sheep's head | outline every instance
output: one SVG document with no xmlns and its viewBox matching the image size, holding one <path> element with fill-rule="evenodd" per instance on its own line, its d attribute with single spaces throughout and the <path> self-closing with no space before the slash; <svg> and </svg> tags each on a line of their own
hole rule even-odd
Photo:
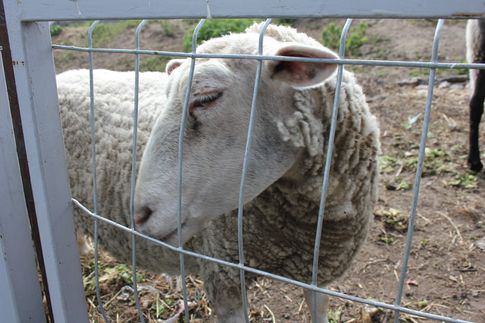
<svg viewBox="0 0 485 323">
<path fill-rule="evenodd" d="M 181 217 L 182 223 L 182 242 L 186 241 L 203 228 L 205 223 L 218 216 L 237 208 L 240 183 L 257 61 L 249 60 L 197 59 L 188 109 L 188 120 L 184 138 L 183 176 Z M 181 118 L 191 60 L 172 60 L 167 66 L 168 77 L 166 100 L 152 131 L 141 162 L 136 191 L 137 214 L 135 219 L 138 230 L 175 245 L 177 239 L 178 173 L 178 147 Z M 284 176 L 305 151 L 300 147 L 296 147 L 283 139 L 276 123 L 294 114 L 293 96 L 297 88 L 316 86 L 333 74 L 337 64 L 272 61 L 264 61 L 258 96 L 253 138 L 245 187 L 245 203 L 252 200 L 273 183 Z M 208 41 L 198 48 L 199 53 L 229 53 L 256 54 L 258 49 L 258 35 L 248 33 L 231 35 Z M 323 47 L 313 47 L 292 43 L 283 43 L 267 36 L 264 41 L 264 53 L 281 56 L 297 56 L 321 58 L 337 58 L 334 53 Z"/>
</svg>

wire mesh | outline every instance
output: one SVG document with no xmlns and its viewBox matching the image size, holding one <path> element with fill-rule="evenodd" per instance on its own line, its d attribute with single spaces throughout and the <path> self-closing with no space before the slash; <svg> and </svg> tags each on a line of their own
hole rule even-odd
<svg viewBox="0 0 485 323">
<path fill-rule="evenodd" d="M 323 180 L 320 199 L 320 205 L 319 209 L 313 258 L 312 275 L 312 285 L 318 286 L 318 265 L 320 254 L 320 247 L 326 199 L 328 194 L 328 190 L 330 177 L 330 171 L 333 155 L 334 143 L 338 111 L 340 100 L 342 80 L 343 70 L 343 65 L 339 65 L 337 70 L 335 96 L 331 117 L 331 126 L 329 135 L 327 151 L 323 177 Z M 343 58 L 345 53 L 345 47 L 347 36 L 353 19 L 347 19 L 341 33 L 339 51 L 339 56 Z M 316 293 L 312 293 L 312 317 L 317 318 L 317 302 Z"/>
<path fill-rule="evenodd" d="M 419 149 L 419 153 L 418 162 L 413 190 L 412 204 L 409 217 L 407 234 L 398 286 L 396 296 L 395 304 L 400 305 L 401 301 L 408 268 L 408 263 L 411 250 L 416 214 L 417 206 L 419 198 L 419 193 L 424 162 L 427 136 L 429 127 L 432 103 L 435 77 L 436 73 L 436 68 L 431 68 L 429 76 L 428 91 L 427 95 L 423 125 Z M 441 18 L 437 24 L 433 41 L 431 61 L 436 62 L 438 58 L 439 43 L 444 22 Z M 396 311 L 394 323 L 399 323 L 399 311 Z"/>
<path fill-rule="evenodd" d="M 238 217 L 238 246 L 239 264 L 244 265 L 245 261 L 244 252 L 243 229 L 244 196 L 245 190 L 245 186 L 247 175 L 249 154 L 251 150 L 251 146 L 253 139 L 254 120 L 256 115 L 257 100 L 257 96 L 260 84 L 262 67 L 262 61 L 258 61 L 252 98 L 248 129 L 247 139 L 245 147 L 242 171 L 239 194 Z M 248 312 L 247 295 L 246 291 L 245 276 L 245 272 L 241 268 L 240 273 L 241 296 L 243 304 L 243 309 L 246 322 L 249 323 Z M 259 36 L 258 49 L 258 55 L 262 55 L 264 36 L 268 27 L 271 22 L 271 19 L 267 19 L 261 28 Z"/>
<path fill-rule="evenodd" d="M 178 153 L 178 194 L 177 217 L 177 230 L 178 248 L 183 250 L 182 233 L 181 235 L 182 219 L 182 206 L 183 184 L 183 168 L 184 146 L 184 136 L 187 125 L 188 110 L 195 68 L 195 57 L 192 57 L 189 72 L 189 77 L 184 99 L 179 136 Z M 184 254 L 180 252 L 179 256 L 180 262 L 180 271 L 182 282 L 182 286 L 184 298 L 184 309 L 185 321 L 189 323 L 188 293 L 185 279 L 186 277 L 185 271 Z M 194 30 L 191 44 L 192 54 L 196 54 L 197 44 L 197 37 L 200 30 L 206 21 L 201 19 Z"/>
<path fill-rule="evenodd" d="M 94 212 L 96 213 L 98 209 L 97 194 L 96 147 L 95 107 L 94 94 L 93 58 L 93 53 L 89 52 L 88 56 L 89 74 L 90 107 L 89 114 L 89 118 L 91 141 L 91 162 L 92 184 L 92 199 Z M 94 219 L 93 228 L 94 259 L 95 285 L 96 298 L 98 303 L 98 309 L 102 315 L 106 322 L 110 322 L 103 305 L 99 284 L 99 272 L 98 227 L 99 224 L 97 219 Z M 87 30 L 88 42 L 88 48 L 93 48 L 93 33 L 99 21 L 94 21 Z"/>
<path fill-rule="evenodd" d="M 249 322 L 245 277 L 246 272 L 270 278 L 304 288 L 312 292 L 312 316 L 316 318 L 316 292 L 360 303 L 395 311 L 395 322 L 399 322 L 400 312 L 434 320 L 450 322 L 467 322 L 467 321 L 419 311 L 402 306 L 401 303 L 411 249 L 425 150 L 429 122 L 436 69 L 472 68 L 485 69 L 485 64 L 443 63 L 438 62 L 438 49 L 443 20 L 438 21 L 433 42 L 431 62 L 348 59 L 344 57 L 345 52 L 346 36 L 353 20 L 348 19 L 341 33 L 339 55 L 338 59 L 322 59 L 303 57 L 264 56 L 262 50 L 265 31 L 272 20 L 267 19 L 261 30 L 257 55 L 223 54 L 209 54 L 197 53 L 197 36 L 205 21 L 201 19 L 195 29 L 192 38 L 192 51 L 188 53 L 147 50 L 140 49 L 139 37 L 145 21 L 140 22 L 136 30 L 135 49 L 92 48 L 92 33 L 98 22 L 93 23 L 88 31 L 88 48 L 62 45 L 52 45 L 54 49 L 88 52 L 89 57 L 91 104 L 92 145 L 93 195 L 93 212 L 74 199 L 74 204 L 88 216 L 94 218 L 94 228 L 96 287 L 99 309 L 106 321 L 108 321 L 99 293 L 99 286 L 97 248 L 97 226 L 99 220 L 131 234 L 132 235 L 132 262 L 133 286 L 139 320 L 144 321 L 140 307 L 136 284 L 136 258 L 135 237 L 143 238 L 160 246 L 178 253 L 180 258 L 180 271 L 183 283 L 184 309 L 185 321 L 189 322 L 188 294 L 185 279 L 184 255 L 194 257 L 239 270 L 241 287 L 241 296 L 246 322 Z M 337 292 L 317 286 L 319 249 L 329 183 L 330 167 L 332 160 L 343 69 L 344 65 L 411 67 L 429 68 L 430 72 L 422 133 L 411 208 L 409 217 L 408 228 L 400 275 L 396 292 L 395 302 L 391 304 Z M 253 133 L 253 122 L 257 104 L 257 95 L 260 82 L 262 63 L 267 60 L 280 61 L 334 63 L 338 64 L 336 87 L 322 185 L 314 249 L 311 284 L 291 279 L 253 268 L 245 264 L 243 234 L 244 192 L 247 168 Z M 238 215 L 238 245 L 239 263 L 234 263 L 197 253 L 184 249 L 181 232 L 182 214 L 182 199 L 184 134 L 186 127 L 192 82 L 197 58 L 246 59 L 256 60 L 258 62 L 251 104 L 251 109 L 240 184 Z M 136 165 L 136 140 L 137 126 L 140 55 L 164 56 L 190 58 L 191 62 L 187 86 L 184 98 L 179 137 L 178 156 L 178 195 L 177 224 L 178 246 L 176 247 L 153 238 L 136 231 L 134 225 L 134 192 Z M 133 116 L 133 140 L 130 206 L 131 224 L 129 228 L 105 218 L 97 212 L 95 143 L 94 130 L 94 96 L 92 53 L 122 53 L 135 55 L 135 92 Z M 208 6 L 208 17 L 211 11 Z"/>
<path fill-rule="evenodd" d="M 139 83 L 140 63 L 140 55 L 135 53 L 135 73 L 134 96 L 133 123 L 133 133 L 132 152 L 130 186 L 130 228 L 134 230 L 135 206 L 135 195 L 136 173 L 137 168 L 136 163 L 137 140 L 138 126 Z M 137 286 L 136 255 L 136 237 L 132 234 L 131 239 L 132 265 L 133 289 L 135 300 L 135 304 L 140 322 L 144 322 L 144 318 L 141 309 Z M 142 20 L 138 25 L 135 32 L 135 48 L 140 49 L 140 34 L 147 20 Z"/>
</svg>

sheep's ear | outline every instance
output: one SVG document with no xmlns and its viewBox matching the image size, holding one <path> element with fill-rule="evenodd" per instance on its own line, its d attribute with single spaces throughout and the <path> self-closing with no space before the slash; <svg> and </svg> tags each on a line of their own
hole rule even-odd
<svg viewBox="0 0 485 323">
<path fill-rule="evenodd" d="M 338 64 L 328 63 L 313 63 L 282 61 L 266 61 L 270 77 L 287 83 L 295 87 L 301 88 L 306 87 L 310 87 L 318 85 L 332 75 L 336 70 Z M 281 56 L 294 57 L 323 58 L 334 59 L 338 58 L 337 54 L 325 48 L 314 47 L 293 43 L 287 43 L 276 50 L 272 55 Z"/>
<path fill-rule="evenodd" d="M 185 60 L 181 59 L 173 59 L 168 62 L 166 66 L 166 72 L 169 76 L 172 72 L 172 71 L 179 67 Z"/>
</svg>

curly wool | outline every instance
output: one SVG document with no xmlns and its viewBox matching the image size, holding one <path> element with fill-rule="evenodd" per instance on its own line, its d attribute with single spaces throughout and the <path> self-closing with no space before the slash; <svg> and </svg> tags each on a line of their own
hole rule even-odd
<svg viewBox="0 0 485 323">
<path fill-rule="evenodd" d="M 247 262 L 250 266 L 300 281 L 309 282 L 312 274 L 313 253 L 325 155 L 324 138 L 328 137 L 331 111 L 335 89 L 335 79 L 331 79 L 319 88 L 295 92 L 294 104 L 297 112 L 288 120 L 278 120 L 283 139 L 300 148 L 303 143 L 307 150 L 304 158 L 286 175 L 245 206 L 244 213 L 244 248 Z M 345 74 L 342 86 L 341 103 L 338 116 L 334 155 L 331 170 L 330 184 L 326 203 L 319 262 L 319 284 L 326 285 L 341 276 L 349 267 L 351 261 L 365 240 L 368 224 L 371 220 L 377 193 L 377 157 L 379 150 L 379 132 L 375 118 L 370 114 L 361 91 L 350 72 Z M 202 245 L 204 254 L 212 255 L 227 260 L 237 262 L 237 212 L 233 211 L 220 219 L 212 221 L 199 238 L 199 242 L 193 245 Z M 219 273 L 226 278 L 218 278 L 218 289 L 223 286 L 234 291 L 233 297 L 238 297 L 238 271 L 218 268 Z M 203 263 L 202 276 L 217 269 L 214 264 Z M 318 105 L 309 105 L 317 101 Z"/>
<path fill-rule="evenodd" d="M 134 102 L 134 87 L 135 81 L 133 72 L 116 72 L 105 70 L 94 70 L 94 98 L 95 116 L 97 195 L 97 213 L 124 226 L 130 227 L 130 188 L 133 114 Z M 67 165 L 72 196 L 93 211 L 93 197 L 91 162 L 91 138 L 89 120 L 89 70 L 71 70 L 57 76 L 58 95 L 61 120 L 64 133 Z M 156 118 L 163 108 L 166 78 L 166 74 L 162 73 L 149 72 L 140 74 L 137 149 L 137 158 L 138 164 Z M 137 239 L 137 254 L 151 256 L 139 256 L 137 261 L 139 266 L 155 271 L 161 271 L 174 274 L 178 272 L 178 255 L 143 239 Z M 129 234 L 101 222 L 98 229 L 100 244 L 117 259 L 127 263 L 131 261 L 131 242 Z M 74 208 L 74 221 L 77 232 L 90 236 L 94 235 L 92 221 L 78 209 Z"/>
<path fill-rule="evenodd" d="M 310 281 L 324 161 L 335 88 L 335 76 L 320 86 L 310 89 L 295 91 L 292 104 L 295 110 L 292 116 L 283 120 L 273 120 L 278 128 L 282 139 L 295 147 L 306 148 L 291 170 L 245 206 L 243 228 L 246 261 L 250 266 L 304 282 Z M 326 285 L 343 274 L 365 239 L 377 193 L 377 156 L 379 152 L 379 132 L 376 120 L 369 110 L 362 90 L 351 73 L 344 71 L 335 140 L 335 146 L 320 249 L 319 284 Z M 131 169 L 131 116 L 133 104 L 133 73 L 95 71 L 97 117 L 96 121 L 98 177 L 98 213 L 124 225 L 129 225 L 129 177 Z M 73 71 L 61 74 L 58 78 L 60 107 L 65 136 L 72 195 L 91 207 L 90 159 L 88 121 L 88 71 Z M 187 247 L 196 252 L 234 262 L 238 262 L 237 225 L 236 210 L 215 219 L 187 243 Z M 239 271 L 221 267 L 213 263 L 187 258 L 188 270 L 202 274 L 210 297 L 226 303 L 230 309 L 240 300 Z M 165 75 L 160 73 L 141 73 L 139 126 L 137 158 L 139 160 L 156 117 L 162 109 Z M 178 256 L 143 239 L 137 239 L 138 265 L 152 270 L 173 273 L 178 270 Z M 123 261 L 129 261 L 130 240 L 128 234 L 120 234 L 118 229 L 103 224 L 100 228 L 100 243 L 112 254 Z M 282 41 L 291 41 L 320 47 L 318 42 L 287 27 L 269 26 L 267 36 Z M 92 234 L 91 222 L 78 215 L 75 224 L 86 233 Z M 259 25 L 248 28 L 248 32 L 259 32 Z M 247 275 L 248 281 L 254 277 Z"/>
</svg>

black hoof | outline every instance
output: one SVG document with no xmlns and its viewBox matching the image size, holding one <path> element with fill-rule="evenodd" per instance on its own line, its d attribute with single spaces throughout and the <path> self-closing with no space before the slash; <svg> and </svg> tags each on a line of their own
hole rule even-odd
<svg viewBox="0 0 485 323">
<path fill-rule="evenodd" d="M 479 172 L 483 169 L 483 165 L 480 160 L 476 161 L 469 161 L 468 163 L 470 170 L 474 171 L 475 172 Z"/>
</svg>

